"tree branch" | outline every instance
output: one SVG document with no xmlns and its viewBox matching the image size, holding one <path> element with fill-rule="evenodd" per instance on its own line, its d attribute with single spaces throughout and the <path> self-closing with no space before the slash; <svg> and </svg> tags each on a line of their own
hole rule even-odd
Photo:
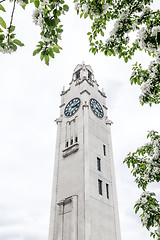
<svg viewBox="0 0 160 240">
<path fill-rule="evenodd" d="M 7 41 L 9 45 L 9 39 L 10 29 L 12 25 L 13 19 L 13 17 L 15 9 L 16 0 L 14 0 L 12 12 L 11 16 L 10 25 L 8 29 L 8 32 L 7 39 L 8 37 Z"/>
<path fill-rule="evenodd" d="M 1 0 L 0 3 L 4 2 L 5 1 L 7 0 Z"/>
</svg>

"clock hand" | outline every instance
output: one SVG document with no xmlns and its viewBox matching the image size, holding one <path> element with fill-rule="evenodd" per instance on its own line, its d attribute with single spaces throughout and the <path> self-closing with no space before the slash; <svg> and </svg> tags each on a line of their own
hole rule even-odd
<svg viewBox="0 0 160 240">
<path fill-rule="evenodd" d="M 76 103 L 76 104 L 72 106 L 72 108 L 77 106 L 79 103 Z"/>
</svg>

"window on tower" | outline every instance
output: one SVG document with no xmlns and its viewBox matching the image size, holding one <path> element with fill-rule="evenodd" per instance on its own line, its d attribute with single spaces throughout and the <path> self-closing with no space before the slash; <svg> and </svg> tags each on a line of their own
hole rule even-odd
<svg viewBox="0 0 160 240">
<path fill-rule="evenodd" d="M 107 146 L 103 145 L 103 153 L 105 157 L 106 155 L 106 147 Z"/>
<path fill-rule="evenodd" d="M 101 160 L 98 156 L 97 158 L 97 170 L 100 171 L 101 171 Z"/>
<path fill-rule="evenodd" d="M 91 81 L 92 79 L 92 74 L 88 69 L 88 77 Z"/>
<path fill-rule="evenodd" d="M 106 184 L 106 195 L 109 200 L 109 184 Z"/>
<path fill-rule="evenodd" d="M 68 140 L 65 145 L 66 149 L 69 145 Z"/>
<path fill-rule="evenodd" d="M 76 135 L 75 140 L 76 144 L 78 141 L 78 137 Z"/>
<path fill-rule="evenodd" d="M 70 140 L 70 145 L 73 145 L 73 139 Z"/>
<path fill-rule="evenodd" d="M 76 73 L 76 79 L 79 79 L 80 77 L 80 71 L 79 69 Z"/>
<path fill-rule="evenodd" d="M 102 194 L 102 182 L 99 178 L 98 180 L 98 191 L 101 196 Z"/>
</svg>

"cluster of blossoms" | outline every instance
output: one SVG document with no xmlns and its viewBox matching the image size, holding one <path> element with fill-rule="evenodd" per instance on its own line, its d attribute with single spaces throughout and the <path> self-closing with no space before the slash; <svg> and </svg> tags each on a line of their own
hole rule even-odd
<svg viewBox="0 0 160 240">
<path fill-rule="evenodd" d="M 153 28 L 143 27 L 138 31 L 137 38 L 138 41 L 136 42 L 138 43 L 140 48 L 150 52 L 152 52 L 156 53 L 156 51 L 157 51 L 159 47 L 158 38 L 158 34 L 160 34 L 160 26 L 154 26 Z"/>
<path fill-rule="evenodd" d="M 6 44 L 5 46 L 2 47 L 4 48 L 0 47 L 0 52 L 2 52 L 4 54 L 8 54 L 8 53 L 10 54 L 15 51 L 10 47 L 10 46 Z"/>
<path fill-rule="evenodd" d="M 69 8 L 64 2 L 65 1 L 53 1 L 51 4 L 48 0 L 44 0 L 39 2 L 39 6 L 36 7 L 32 16 L 34 24 L 40 26 L 41 30 L 41 33 L 40 33 L 42 41 L 41 40 L 37 46 L 38 48 L 34 51 L 33 55 L 35 55 L 40 52 L 41 52 L 41 59 L 43 59 L 45 55 L 46 56 L 45 58 L 46 64 L 49 64 L 49 56 L 53 58 L 54 58 L 54 52 L 59 53 L 59 50 L 62 48 L 58 46 L 58 40 L 61 39 L 61 34 L 63 31 L 60 19 L 60 15 L 65 14 L 66 10 L 67 12 Z"/>
<path fill-rule="evenodd" d="M 149 138 L 150 136 L 151 140 L 151 141 L 140 148 L 138 148 L 136 152 L 132 153 L 129 153 L 125 160 L 124 160 L 128 165 L 128 166 L 132 165 L 133 168 L 132 173 L 135 178 L 135 182 L 137 182 L 139 187 L 142 187 L 143 190 L 145 190 L 148 183 L 156 181 L 159 182 L 160 180 L 160 137 L 156 131 L 150 131 L 147 137 Z"/>
<path fill-rule="evenodd" d="M 98 10 L 97 6 L 97 2 L 96 4 L 96 6 L 94 1 L 87 1 L 84 3 L 80 3 L 82 2 L 77 0 L 77 2 L 75 2 L 75 9 L 77 12 L 77 13 L 81 12 L 81 13 L 90 15 L 94 17 L 95 18 L 97 18 L 106 14 L 109 8 L 109 3 L 108 5 L 107 1 L 104 3 L 100 3 L 100 2 L 99 0 L 99 5 L 101 9 L 102 10 Z"/>
<path fill-rule="evenodd" d="M 33 21 L 35 24 L 36 25 L 40 26 L 40 27 L 43 31 L 43 27 L 44 29 L 46 28 L 44 18 L 45 14 L 43 6 L 39 6 L 37 9 L 36 7 L 32 15 Z M 46 42 L 48 42 L 48 43 L 52 41 L 52 37 L 46 37 L 43 35 L 41 35 L 41 39 Z M 47 5 L 46 4 L 49 2 L 47 1 L 43 1 L 42 5 L 43 4 Z"/>
<path fill-rule="evenodd" d="M 111 32 L 110 33 L 111 37 L 113 38 L 113 37 L 117 39 L 117 40 L 121 40 L 121 38 L 119 37 L 124 36 L 124 33 L 128 35 L 129 32 L 131 31 L 130 26 L 129 20 L 130 18 L 130 13 L 127 9 L 126 11 L 121 13 L 118 20 L 114 23 L 114 26 Z"/>
<path fill-rule="evenodd" d="M 160 223 L 159 221 L 160 215 L 160 207 L 159 203 L 155 197 L 155 193 L 153 193 L 148 191 L 144 191 L 141 195 L 139 200 L 136 203 L 134 207 L 136 214 L 141 208 L 142 214 L 140 215 L 142 224 L 144 226 L 149 230 L 152 227 L 158 227 Z M 157 235 L 157 231 L 155 231 L 155 235 Z"/>
<path fill-rule="evenodd" d="M 144 225 L 150 232 L 151 236 L 160 238 L 160 237 L 159 233 L 157 229 L 160 225 L 160 205 L 156 198 L 155 197 L 155 193 L 151 193 L 145 190 L 149 182 L 159 182 L 160 180 L 160 134 L 159 136 L 157 131 L 151 130 L 146 137 L 152 139 L 147 143 L 143 146 L 137 149 L 137 151 L 133 153 L 128 154 L 128 157 L 124 160 L 128 165 L 128 167 L 132 166 L 132 173 L 135 178 L 135 180 L 138 184 L 138 187 L 143 189 L 144 192 L 141 194 L 140 198 L 136 203 L 134 207 L 135 209 L 135 213 L 136 213 L 140 210 L 141 210 L 141 214 L 140 216 L 143 227 Z"/>
<path fill-rule="evenodd" d="M 32 15 L 33 21 L 35 24 L 35 25 L 39 25 L 42 29 L 44 25 L 44 17 L 43 19 L 44 15 L 44 12 L 42 7 L 38 7 L 37 9 L 36 7 Z"/>
<path fill-rule="evenodd" d="M 144 103 L 149 103 L 150 105 L 154 102 L 155 103 L 160 103 L 160 93 L 159 95 L 160 89 L 160 73 L 159 75 L 160 67 L 160 50 L 159 50 L 155 52 L 156 56 L 156 60 L 152 61 L 151 62 L 148 68 L 149 69 L 143 70 L 141 64 L 139 64 L 138 67 L 136 63 L 134 67 L 133 66 L 134 72 L 133 70 L 130 80 L 131 78 L 131 83 L 135 82 L 141 85 L 141 90 L 142 92 L 140 96 L 139 97 L 140 102 L 143 106 Z"/>
</svg>

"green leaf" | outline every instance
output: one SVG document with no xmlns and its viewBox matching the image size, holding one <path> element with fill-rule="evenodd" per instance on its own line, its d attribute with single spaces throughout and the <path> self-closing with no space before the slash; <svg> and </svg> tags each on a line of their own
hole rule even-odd
<svg viewBox="0 0 160 240">
<path fill-rule="evenodd" d="M 20 6 L 24 9 L 25 9 L 26 5 L 26 4 Z"/>
<path fill-rule="evenodd" d="M 88 13 L 85 13 L 84 16 L 84 18 L 87 18 L 88 17 Z"/>
<path fill-rule="evenodd" d="M 39 6 L 39 0 L 34 0 L 34 4 L 37 9 Z"/>
<path fill-rule="evenodd" d="M 63 29 L 59 28 L 57 30 L 58 33 L 62 33 L 63 31 Z"/>
<path fill-rule="evenodd" d="M 141 85 L 140 78 L 137 78 L 137 81 L 138 85 Z"/>
<path fill-rule="evenodd" d="M 54 53 L 55 52 L 58 53 L 61 51 L 59 51 L 59 47 L 56 45 L 54 45 L 52 49 Z"/>
<path fill-rule="evenodd" d="M 45 55 L 45 64 L 48 65 L 49 65 L 49 55 Z"/>
<path fill-rule="evenodd" d="M 84 13 L 83 12 L 80 14 L 80 17 L 81 19 Z"/>
<path fill-rule="evenodd" d="M 49 55 L 53 58 L 54 58 L 54 54 L 52 49 L 49 49 Z"/>
<path fill-rule="evenodd" d="M 133 85 L 134 79 L 132 77 L 131 81 L 131 85 Z"/>
<path fill-rule="evenodd" d="M 15 52 L 17 50 L 17 46 L 14 44 L 12 44 L 11 47 Z"/>
<path fill-rule="evenodd" d="M 6 24 L 4 20 L 2 20 L 4 19 L 0 17 L 0 25 L 4 28 L 6 29 Z"/>
<path fill-rule="evenodd" d="M 65 4 L 64 6 L 63 4 L 63 8 L 65 12 L 66 10 L 68 13 L 69 10 L 69 6 Z"/>
<path fill-rule="evenodd" d="M 124 57 L 124 61 L 127 63 L 128 62 L 128 58 L 126 57 Z"/>
<path fill-rule="evenodd" d="M 24 45 L 20 40 L 16 39 L 12 41 L 14 42 L 14 43 L 19 46 L 24 46 Z"/>
<path fill-rule="evenodd" d="M 0 40 L 3 41 L 5 39 L 5 35 L 4 34 L 0 34 Z"/>
<path fill-rule="evenodd" d="M 104 36 L 104 32 L 102 31 L 101 30 L 101 35 Z"/>
<path fill-rule="evenodd" d="M 3 31 L 0 27 L 0 32 L 4 32 Z"/>
<path fill-rule="evenodd" d="M 9 29 L 10 34 L 11 33 L 15 30 L 15 26 L 11 26 Z"/>
<path fill-rule="evenodd" d="M 41 51 L 40 47 L 39 49 L 35 49 L 33 52 L 33 56 L 34 56 L 40 52 Z"/>
<path fill-rule="evenodd" d="M 1 11 L 6 12 L 5 8 L 0 4 L 0 10 L 3 10 Z"/>
<path fill-rule="evenodd" d="M 44 58 L 45 56 L 42 52 L 40 56 L 41 62 Z"/>
<path fill-rule="evenodd" d="M 10 39 L 13 39 L 14 38 L 16 34 L 11 33 L 13 34 L 10 35 Z"/>
<path fill-rule="evenodd" d="M 139 206 L 136 206 L 135 211 L 135 213 L 137 213 L 139 209 Z"/>
</svg>

